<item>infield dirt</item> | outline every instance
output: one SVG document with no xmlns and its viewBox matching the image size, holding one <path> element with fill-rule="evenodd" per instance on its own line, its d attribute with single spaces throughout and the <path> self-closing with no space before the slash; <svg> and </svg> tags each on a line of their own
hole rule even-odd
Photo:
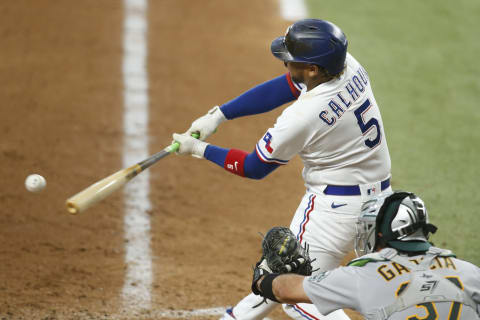
<svg viewBox="0 0 480 320">
<path fill-rule="evenodd" d="M 0 146 L 0 175 L 2 179 L 0 198 L 0 319 L 133 319 L 128 310 L 123 309 L 120 294 L 125 277 L 123 216 L 124 202 L 120 191 L 79 216 L 68 215 L 64 205 L 67 198 L 92 183 L 122 168 L 123 116 L 122 40 L 124 9 L 121 1 L 87 1 L 18 0 L 0 2 L 0 34 L 2 43 L 0 53 L 0 128 L 2 135 Z M 259 232 L 265 233 L 273 225 L 288 225 L 304 190 L 299 159 L 294 160 L 262 181 L 247 180 L 234 176 L 204 160 L 172 155 L 150 169 L 151 227 L 154 280 L 152 293 L 154 310 L 189 310 L 228 306 L 236 303 L 249 292 L 252 266 L 261 253 Z M 149 132 L 149 153 L 157 152 L 170 143 L 172 133 L 185 131 L 191 122 L 216 104 L 222 104 L 255 85 L 285 72 L 284 68 L 269 52 L 270 40 L 283 33 L 289 23 L 278 15 L 277 1 L 220 1 L 157 0 L 149 2 L 148 65 L 150 109 Z M 282 108 L 267 114 L 243 118 L 222 125 L 210 141 L 218 145 L 251 151 L 259 138 L 281 112 Z M 47 179 L 48 188 L 39 194 L 28 193 L 24 187 L 24 178 L 31 173 L 39 173 Z M 274 319 L 287 319 L 279 307 L 270 317 Z M 144 311 L 141 319 L 161 319 Z M 217 319 L 212 316 L 197 319 Z"/>
</svg>

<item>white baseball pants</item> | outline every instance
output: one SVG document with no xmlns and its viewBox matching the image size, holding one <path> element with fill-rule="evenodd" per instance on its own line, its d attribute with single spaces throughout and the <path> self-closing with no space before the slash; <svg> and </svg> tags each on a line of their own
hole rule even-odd
<svg viewBox="0 0 480 320">
<path fill-rule="evenodd" d="M 307 191 L 300 203 L 291 222 L 290 228 L 303 245 L 308 244 L 310 257 L 315 260 L 312 264 L 314 270 L 318 269 L 316 273 L 336 268 L 341 262 L 345 255 L 352 251 L 354 239 L 356 234 L 356 222 L 363 202 L 381 190 L 367 195 L 362 191 L 366 188 L 361 188 L 363 195 L 351 196 L 326 195 L 322 193 L 315 193 Z M 261 320 L 280 304 L 270 301 L 255 308 L 251 308 L 264 299 L 251 293 L 239 302 L 232 310 L 235 319 L 226 313 L 221 319 L 254 320 Z M 340 309 L 326 316 L 319 313 L 313 304 L 302 304 L 292 305 L 282 305 L 285 312 L 293 319 L 304 320 L 308 319 L 315 320 L 347 320 L 351 319 Z"/>
</svg>

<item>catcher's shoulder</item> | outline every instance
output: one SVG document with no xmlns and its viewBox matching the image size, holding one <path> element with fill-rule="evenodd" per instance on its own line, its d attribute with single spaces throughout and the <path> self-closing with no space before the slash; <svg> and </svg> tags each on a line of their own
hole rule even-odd
<svg viewBox="0 0 480 320">
<path fill-rule="evenodd" d="M 380 255 L 381 254 L 375 253 L 371 253 L 352 260 L 346 266 L 362 267 L 372 262 L 379 262 L 386 261 L 388 260 Z"/>
<path fill-rule="evenodd" d="M 374 262 L 378 262 L 391 261 L 389 260 L 399 253 L 393 248 L 385 248 L 380 251 L 368 254 L 365 255 L 351 261 L 346 265 L 348 266 L 363 267 L 369 263 Z M 455 258 L 456 256 L 452 251 L 445 249 L 435 247 L 431 246 L 428 253 L 433 254 L 440 257 L 450 258 L 451 257 Z"/>
</svg>

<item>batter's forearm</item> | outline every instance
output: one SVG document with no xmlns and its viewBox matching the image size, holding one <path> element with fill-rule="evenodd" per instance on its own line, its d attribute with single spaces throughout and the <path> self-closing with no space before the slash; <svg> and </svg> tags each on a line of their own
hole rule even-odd
<svg viewBox="0 0 480 320">
<path fill-rule="evenodd" d="M 298 89 L 292 84 L 289 74 L 278 77 L 256 86 L 234 99 L 221 106 L 220 109 L 228 120 L 244 116 L 257 114 L 267 112 L 296 99 L 299 94 Z"/>
<path fill-rule="evenodd" d="M 234 174 L 251 179 L 262 179 L 277 168 L 280 165 L 272 163 L 264 163 L 257 156 L 255 151 L 249 154 L 244 151 L 236 149 L 226 149 L 212 145 L 208 145 L 205 151 L 204 156 L 207 160 L 211 161 L 228 171 Z"/>
</svg>

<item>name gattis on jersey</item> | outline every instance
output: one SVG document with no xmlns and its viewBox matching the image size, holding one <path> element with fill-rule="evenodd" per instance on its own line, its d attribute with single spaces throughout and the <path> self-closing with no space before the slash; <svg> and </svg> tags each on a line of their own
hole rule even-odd
<svg viewBox="0 0 480 320">
<path fill-rule="evenodd" d="M 391 280 L 397 276 L 403 273 L 410 273 L 410 270 L 409 270 L 403 266 L 398 264 L 394 262 L 389 263 L 391 264 L 383 264 L 377 268 L 377 272 L 387 281 Z M 434 263 L 430 267 L 431 270 L 434 270 L 438 268 L 443 268 L 447 269 L 458 270 L 453 261 L 450 257 L 438 257 L 434 259 Z M 412 258 L 411 261 L 418 265 L 421 262 Z"/>
</svg>

